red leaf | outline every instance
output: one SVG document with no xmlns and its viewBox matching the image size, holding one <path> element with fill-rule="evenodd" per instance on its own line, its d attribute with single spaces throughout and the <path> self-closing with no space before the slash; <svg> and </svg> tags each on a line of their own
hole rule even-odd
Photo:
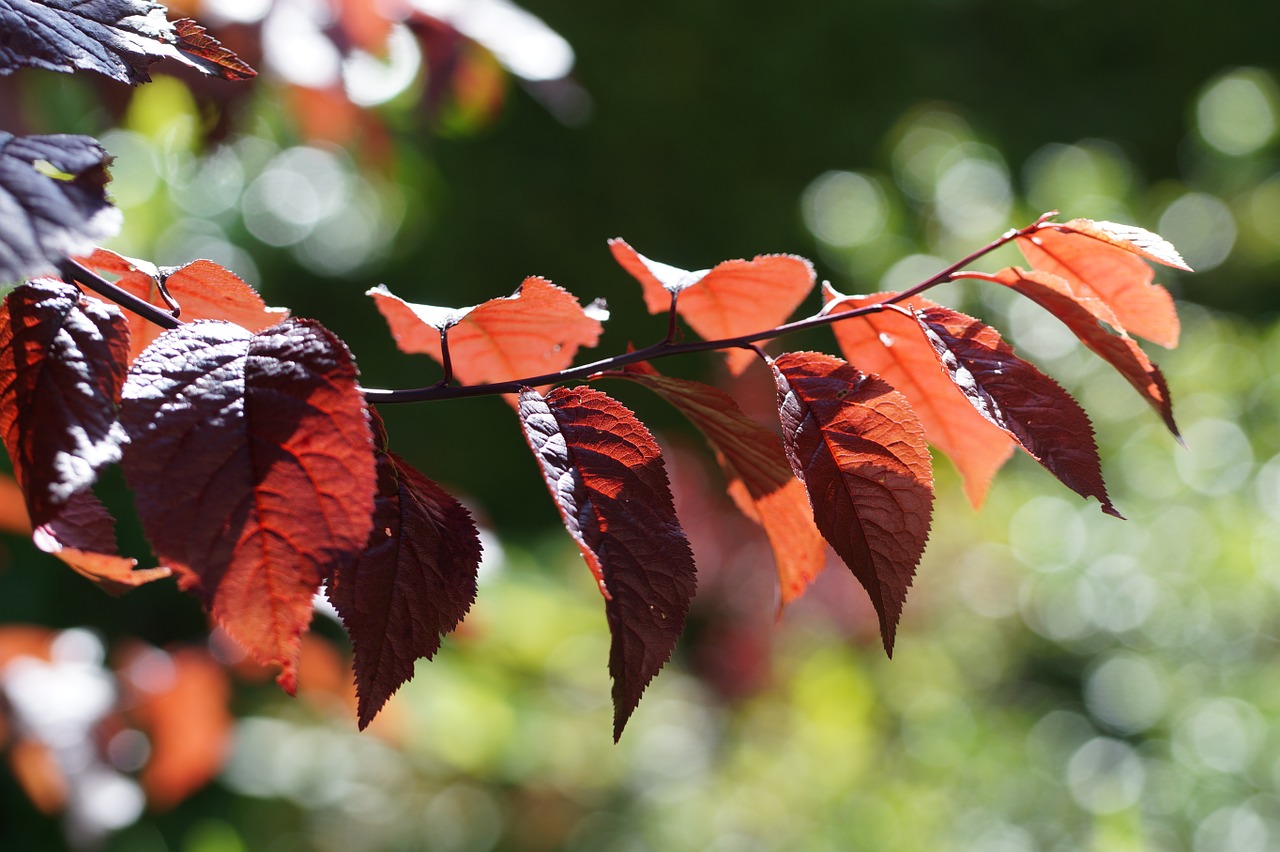
<svg viewBox="0 0 1280 852">
<path fill-rule="evenodd" d="M 183 61 L 206 74 L 232 81 L 242 81 L 257 77 L 257 72 L 232 51 L 225 47 L 216 39 L 208 35 L 206 29 L 191 19 L 180 19 L 173 22 L 176 45 L 184 56 Z"/>
<path fill-rule="evenodd" d="M 41 550 L 56 556 L 78 573 L 96 583 L 109 594 L 119 595 L 133 588 L 171 575 L 170 568 L 162 567 L 136 570 L 137 560 L 118 555 L 113 519 L 107 510 L 90 491 L 77 492 L 65 505 L 59 507 L 57 516 L 33 530 L 33 541 Z"/>
<path fill-rule="evenodd" d="M 114 410 L 123 384 L 128 345 L 128 327 L 120 309 L 83 296 L 77 288 L 51 280 L 37 280 L 13 290 L 0 308 L 0 429 L 34 524 L 39 525 L 53 519 L 74 493 L 90 488 L 100 469 L 119 460 L 125 436 Z"/>
<path fill-rule="evenodd" d="M 192 22 L 180 21 L 176 27 L 167 20 L 164 6 L 147 0 L 96 0 L 92 3 L 49 0 L 0 0 L 0 19 L 4 20 L 6 36 L 0 47 L 0 75 L 28 66 L 69 73 L 79 70 L 92 70 L 118 81 L 133 84 L 150 81 L 149 66 L 164 57 L 174 58 L 204 73 L 237 81 L 254 76 L 254 72 Z"/>
<path fill-rule="evenodd" d="M 783 607 L 799 597 L 823 568 L 826 556 L 823 537 L 814 524 L 803 485 L 792 472 L 778 436 L 744 414 L 732 397 L 716 387 L 693 381 L 630 369 L 601 375 L 632 380 L 650 388 L 674 406 L 697 427 L 712 446 L 726 479 L 729 493 L 743 513 L 762 526 L 768 538 L 776 564 Z"/>
<path fill-rule="evenodd" d="M 201 648 L 185 648 L 169 653 L 153 648 L 137 648 L 118 667 L 130 697 L 129 717 L 146 735 L 152 749 L 140 779 L 151 808 L 167 812 L 214 779 L 228 756 L 234 720 L 228 708 L 231 692 L 226 671 Z"/>
<path fill-rule="evenodd" d="M 609 241 L 612 253 L 621 266 L 641 283 L 648 309 L 655 314 L 669 311 L 672 296 L 678 294 L 677 312 L 699 336 L 707 340 L 731 338 L 764 330 L 784 323 L 812 290 L 816 278 L 812 265 L 808 260 L 792 255 L 760 255 L 751 261 L 733 260 L 723 262 L 711 269 L 691 272 L 654 261 L 639 254 L 619 237 Z M 725 351 L 729 370 L 739 375 L 755 356 L 751 351 L 737 348 Z"/>
<path fill-rule="evenodd" d="M 481 548 L 478 533 L 469 512 L 455 499 L 392 452 L 380 449 L 377 454 L 378 489 L 368 547 L 357 561 L 338 569 L 326 590 L 353 641 L 355 677 L 359 696 L 359 726 L 364 729 L 396 690 L 412 676 L 416 658 L 430 659 L 440 647 L 442 636 L 457 627 L 475 599 Z M 380 418 L 374 417 L 375 445 L 385 447 L 386 437 Z"/>
<path fill-rule="evenodd" d="M 136 494 L 139 515 L 158 556 L 178 573 L 182 586 L 197 592 L 220 625 L 260 661 L 283 666 L 278 680 L 288 692 L 295 692 L 299 637 L 311 620 L 313 595 L 321 584 L 364 550 L 370 532 L 376 482 L 370 429 L 354 362 L 344 344 L 315 321 L 293 319 L 254 335 L 230 323 L 201 321 L 166 332 L 134 362 L 123 392 L 122 420 L 131 438 L 124 459 L 125 473 Z"/>
<path fill-rule="evenodd" d="M 916 314 L 920 324 L 948 374 L 978 412 L 1012 436 L 1022 448 L 1072 490 L 1084 497 L 1095 496 L 1105 512 L 1121 518 L 1107 496 L 1090 420 L 1073 398 L 1048 376 L 1016 356 L 995 330 L 971 317 L 937 305 Z"/>
<path fill-rule="evenodd" d="M 165 311 L 170 308 L 161 295 L 160 287 L 162 283 L 180 307 L 182 320 L 213 319 L 232 322 L 252 332 L 260 331 L 288 318 L 288 309 L 267 307 L 257 293 L 239 277 L 212 261 L 196 260 L 181 267 L 160 269 L 144 261 L 124 257 L 108 250 L 97 248 L 90 257 L 78 259 L 83 265 L 118 276 L 117 286 Z M 164 331 L 136 314 L 127 313 L 131 334 L 130 362 Z"/>
<path fill-rule="evenodd" d="M 1162 373 L 1149 359 L 1137 343 L 1125 332 L 1109 307 L 1098 298 L 1077 294 L 1065 280 L 1049 273 L 1007 268 L 994 275 L 967 273 L 963 276 L 999 282 L 1026 296 L 1042 306 L 1061 321 L 1090 349 L 1114 367 L 1160 415 L 1172 434 L 1179 435 L 1173 416 L 1169 391 Z"/>
<path fill-rule="evenodd" d="M 23 535 L 29 535 L 32 531 L 32 525 L 27 511 L 25 498 L 19 485 L 12 477 L 0 473 L 0 530 Z"/>
<path fill-rule="evenodd" d="M 567 530 L 574 537 L 606 600 L 606 613 L 612 637 L 609 666 L 613 680 L 614 736 L 617 740 L 646 687 L 667 660 L 681 632 L 696 585 L 696 574 L 689 543 L 676 517 L 667 475 L 657 443 L 631 411 L 604 394 L 589 388 L 557 389 L 544 398 L 528 387 L 520 395 L 518 411 L 525 434 Z"/>
<path fill-rule="evenodd" d="M 0 219 L 0 283 L 15 282 L 32 276 L 56 273 L 59 263 L 70 254 L 88 250 L 97 241 L 114 235 L 119 229 L 122 215 L 106 198 L 105 187 L 110 178 L 107 168 L 112 159 L 96 140 L 86 136 L 54 135 L 17 137 L 0 130 L 0 208 L 6 212 Z M 15 35 L 7 27 L 4 36 Z"/>
<path fill-rule="evenodd" d="M 836 322 L 832 327 L 843 356 L 866 371 L 878 375 L 907 398 L 925 430 L 927 439 L 950 458 L 963 478 L 967 496 L 975 509 L 981 506 L 995 474 L 1012 453 L 1015 444 L 1007 434 L 977 413 L 939 366 L 931 344 L 920 334 L 917 322 L 892 309 Z M 824 302 L 842 299 L 830 312 L 837 314 L 882 301 L 890 294 L 884 293 L 853 297 L 842 296 L 828 285 L 824 285 Z M 912 310 L 933 307 L 934 303 L 918 297 L 902 304 Z"/>
<path fill-rule="evenodd" d="M 1119 328 L 1169 348 L 1177 345 L 1180 325 L 1171 295 L 1162 287 L 1152 283 L 1154 274 L 1143 258 L 1186 269 L 1185 264 L 1169 244 L 1147 231 L 1077 218 L 1064 224 L 1049 224 L 1031 234 L 1017 238 L 1018 246 L 1033 268 L 1064 278 L 1079 296 L 1097 298 L 1110 307 L 1118 321 Z"/>
<path fill-rule="evenodd" d="M 793 471 L 805 484 L 819 529 L 867 591 L 878 614 L 885 651 L 891 655 L 903 604 L 928 537 L 933 501 L 931 462 L 923 430 L 906 399 L 880 378 L 862 372 L 838 358 L 817 352 L 786 353 L 773 361 L 784 446 Z"/>
<path fill-rule="evenodd" d="M 601 319 L 607 319 L 607 313 L 599 302 L 584 309 L 573 295 L 540 277 L 529 277 L 511 297 L 496 298 L 469 308 L 455 309 L 408 303 L 380 286 L 369 291 L 389 325 L 399 348 L 406 353 L 427 354 L 442 363 L 440 333 L 447 330 L 454 376 L 463 384 L 478 384 L 513 380 L 560 371 L 571 364 L 580 346 L 595 346 L 602 331 Z"/>
</svg>

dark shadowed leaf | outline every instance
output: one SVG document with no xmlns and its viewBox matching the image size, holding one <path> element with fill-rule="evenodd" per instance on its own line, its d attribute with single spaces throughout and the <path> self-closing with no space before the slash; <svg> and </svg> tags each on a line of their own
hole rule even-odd
<svg viewBox="0 0 1280 852">
<path fill-rule="evenodd" d="M 613 680 L 614 736 L 617 740 L 646 687 L 668 658 L 681 633 L 696 584 L 696 575 L 690 545 L 676 517 L 667 475 L 657 443 L 631 411 L 604 394 L 589 388 L 556 389 L 545 398 L 527 387 L 520 395 L 518 410 L 524 432 L 566 528 L 572 535 L 606 599 L 606 613 L 612 637 L 609 668 Z"/>
<path fill-rule="evenodd" d="M 925 430 L 927 440 L 948 456 L 962 476 L 966 493 L 973 507 L 981 507 L 995 473 L 1012 454 L 1015 444 L 1007 434 L 977 413 L 939 366 L 931 344 L 920 333 L 917 321 L 896 311 L 886 310 L 834 323 L 832 328 L 844 357 L 861 369 L 879 376 L 906 397 Z M 863 296 L 843 296 L 824 284 L 824 301 L 841 300 L 831 313 L 845 312 L 884 300 L 886 293 Z M 920 297 L 903 303 L 903 307 L 922 310 L 935 304 Z"/>
<path fill-rule="evenodd" d="M 136 570 L 137 560 L 119 556 L 114 529 L 114 521 L 107 510 L 90 491 L 75 493 L 66 504 L 59 506 L 55 517 L 35 529 L 32 536 L 34 542 L 41 550 L 56 556 L 77 572 L 96 583 L 110 594 L 119 595 L 137 586 L 170 576 L 172 572 L 166 567 Z"/>
<path fill-rule="evenodd" d="M 998 282 L 1028 297 L 1046 309 L 1066 325 L 1086 346 L 1113 366 L 1159 414 L 1174 436 L 1179 434 L 1173 415 L 1169 391 L 1162 373 L 1149 359 L 1138 344 L 1123 329 L 1114 314 L 1104 302 L 1092 296 L 1077 294 L 1065 280 L 1046 272 L 1007 268 L 993 275 L 967 273 L 963 276 Z"/>
<path fill-rule="evenodd" d="M 260 331 L 288 318 L 288 309 L 267 307 L 255 291 L 239 277 L 212 261 L 196 260 L 181 267 L 160 269 L 144 261 L 124 257 L 99 247 L 88 257 L 78 259 L 84 266 L 119 277 L 115 285 L 165 311 L 170 308 L 161 295 L 160 286 L 162 282 L 181 308 L 181 320 L 214 319 L 232 322 L 252 332 Z M 130 311 L 127 315 L 131 336 L 130 361 L 135 358 L 165 330 Z"/>
<path fill-rule="evenodd" d="M 96 71 L 118 81 L 133 84 L 150 81 L 148 67 L 163 58 L 172 58 L 210 75 L 233 80 L 249 79 L 257 73 L 191 21 L 169 22 L 162 4 L 141 0 L 0 0 L 0 27 L 5 35 L 0 41 L 0 75 L 28 66 L 69 73 L 80 70 Z"/>
<path fill-rule="evenodd" d="M 112 159 L 96 141 L 86 136 L 56 135 L 18 137 L 0 130 L 0 284 L 56 272 L 61 261 L 68 256 L 89 251 L 95 242 L 114 235 L 119 230 L 122 214 L 107 200 L 104 188 L 110 177 L 106 168 Z"/>
<path fill-rule="evenodd" d="M 697 427 L 711 445 L 724 473 L 729 493 L 744 514 L 761 525 L 769 540 L 778 572 L 781 606 L 785 606 L 800 596 L 825 565 L 824 540 L 815 526 L 804 487 L 791 470 L 778 436 L 746 415 L 732 397 L 716 387 L 689 380 L 660 375 L 646 364 L 645 368 L 606 373 L 604 377 L 629 379 L 647 386 L 674 406 Z"/>
<path fill-rule="evenodd" d="M 368 292 L 384 316 L 401 351 L 426 354 L 442 362 L 441 331 L 447 330 L 454 376 L 465 385 L 507 381 L 559 371 L 571 364 L 580 346 L 595 347 L 608 314 L 601 304 L 595 302 L 584 309 L 573 295 L 543 278 L 527 277 L 513 296 L 493 299 L 473 307 L 456 309 L 408 303 L 379 286 Z"/>
<path fill-rule="evenodd" d="M 977 411 L 1010 434 L 1034 458 L 1073 491 L 1085 497 L 1097 497 L 1105 513 L 1120 517 L 1106 493 L 1092 427 L 1086 414 L 1063 388 L 1030 364 L 1017 357 L 994 329 L 971 317 L 938 305 L 917 313 L 918 321 L 934 348 L 940 363 Z"/>
<path fill-rule="evenodd" d="M 371 433 L 354 362 L 344 344 L 315 321 L 292 319 L 254 335 L 227 322 L 199 321 L 164 333 L 133 363 L 124 390 L 121 417 L 130 437 L 123 462 L 145 530 L 163 564 L 172 565 L 183 587 L 197 592 L 220 625 L 261 662 L 281 665 L 280 684 L 295 692 L 299 639 L 311 620 L 313 596 L 322 583 L 364 551 L 370 533 L 376 480 Z"/>
<path fill-rule="evenodd" d="M 639 254 L 622 239 L 614 238 L 609 244 L 615 259 L 642 284 L 647 307 L 653 314 L 669 311 L 672 294 L 679 294 L 677 312 L 699 336 L 705 339 L 724 339 L 761 331 L 785 322 L 814 287 L 815 276 L 812 264 L 807 260 L 793 255 L 760 255 L 751 261 L 733 260 L 722 262 L 711 269 L 691 272 L 654 261 Z M 739 375 L 756 356 L 749 350 L 731 349 L 724 352 L 730 371 Z"/>
<path fill-rule="evenodd" d="M 328 596 L 338 611 L 353 642 L 360 729 L 366 728 L 391 695 L 413 675 L 415 659 L 430 659 L 440 646 L 442 636 L 454 629 L 474 602 L 481 549 L 478 532 L 468 511 L 458 501 L 386 448 L 386 434 L 379 417 L 373 418 L 377 456 L 378 489 L 368 547 L 356 562 L 338 568 L 327 588 Z"/>
<path fill-rule="evenodd" d="M 0 429 L 34 525 L 50 522 L 74 494 L 90 488 L 102 468 L 119 460 L 125 435 L 117 419 L 115 407 L 124 379 L 128 345 L 128 326 L 119 308 L 85 297 L 77 288 L 57 281 L 36 280 L 11 291 L 0 310 Z"/>
<path fill-rule="evenodd" d="M 905 598 L 928 538 L 933 500 L 931 463 L 923 429 L 905 398 L 877 376 L 865 374 L 840 359 L 820 353 L 804 352 L 783 354 L 773 362 L 784 447 L 793 470 L 806 486 L 817 526 L 868 593 L 879 617 L 883 645 L 890 656 Z"/>
<path fill-rule="evenodd" d="M 1078 219 L 1061 225 L 1049 224 L 1031 234 L 1018 237 L 1017 243 L 1027 261 L 1035 269 L 1064 278 L 1078 296 L 1097 298 L 1111 308 L 1121 329 L 1166 347 L 1177 346 L 1180 327 L 1172 297 L 1164 287 L 1153 283 L 1154 273 L 1143 257 L 1181 268 L 1186 268 L 1170 245 L 1149 232 L 1134 228 L 1124 229 L 1107 223 Z M 1123 232 L 1135 237 L 1138 243 L 1122 237 Z"/>
</svg>

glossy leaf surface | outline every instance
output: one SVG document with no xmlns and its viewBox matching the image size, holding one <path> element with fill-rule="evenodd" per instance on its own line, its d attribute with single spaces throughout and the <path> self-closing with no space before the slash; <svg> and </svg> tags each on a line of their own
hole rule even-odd
<svg viewBox="0 0 1280 852">
<path fill-rule="evenodd" d="M 1010 434 L 1020 446 L 1063 483 L 1081 496 L 1098 498 L 1104 512 L 1120 517 L 1107 496 L 1091 425 L 1085 412 L 1063 388 L 1030 364 L 1017 356 L 995 330 L 974 318 L 938 305 L 916 314 L 944 369 L 978 412 Z"/>
<path fill-rule="evenodd" d="M 163 563 L 173 566 L 183 586 L 198 593 L 221 626 L 261 662 L 281 665 L 280 684 L 294 692 L 300 636 L 311 620 L 313 596 L 323 582 L 363 553 L 370 533 L 376 483 L 370 428 L 351 355 L 339 340 L 313 320 L 290 320 L 254 335 L 226 322 L 195 322 L 165 333 L 134 362 L 124 389 L 122 419 L 131 439 L 123 462 L 147 534 Z"/>
<path fill-rule="evenodd" d="M 614 737 L 618 739 L 644 690 L 669 657 L 682 630 L 697 580 L 690 546 L 675 514 L 668 478 L 658 446 L 649 432 L 626 407 L 600 392 L 589 388 L 558 389 L 545 398 L 530 388 L 521 392 L 518 410 L 524 433 L 567 530 L 577 543 L 606 600 L 606 614 L 612 638 L 608 668 L 613 679 Z"/>
<path fill-rule="evenodd" d="M 933 500 L 931 463 L 923 429 L 905 397 L 879 378 L 862 372 L 838 358 L 817 352 L 786 353 L 773 361 L 783 442 L 790 464 L 807 489 L 818 528 L 867 591 L 879 617 L 882 640 L 887 653 L 891 654 L 905 598 L 928 538 Z"/>
</svg>

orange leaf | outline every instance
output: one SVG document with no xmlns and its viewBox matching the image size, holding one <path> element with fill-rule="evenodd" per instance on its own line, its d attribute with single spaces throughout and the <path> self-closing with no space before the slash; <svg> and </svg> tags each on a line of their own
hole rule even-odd
<svg viewBox="0 0 1280 852">
<path fill-rule="evenodd" d="M 915 314 L 944 369 L 980 414 L 1009 433 L 1024 450 L 1068 487 L 1083 497 L 1097 497 L 1105 513 L 1121 517 L 1107 496 L 1091 425 L 1085 412 L 1063 388 L 1032 365 L 1018 357 L 994 329 L 973 318 L 939 305 Z"/>
<path fill-rule="evenodd" d="M 32 538 L 38 548 L 57 557 L 78 573 L 96 583 L 109 594 L 120 595 L 132 588 L 172 575 L 168 567 L 135 570 L 138 560 L 119 556 L 114 530 L 114 520 L 106 509 L 91 492 L 83 491 L 75 494 L 61 507 L 55 517 L 35 529 Z"/>
<path fill-rule="evenodd" d="M 933 501 L 931 464 L 923 429 L 905 397 L 877 376 L 865 374 L 840 359 L 818 352 L 785 353 L 773 362 L 784 445 L 792 468 L 806 486 L 817 526 L 868 593 L 879 617 L 883 645 L 890 655 L 905 598 L 928 537 Z"/>
<path fill-rule="evenodd" d="M 825 565 L 824 539 L 814 524 L 804 487 L 791 471 L 778 436 L 744 414 L 732 397 L 715 387 L 694 381 L 659 375 L 656 371 L 628 370 L 606 373 L 604 377 L 628 379 L 647 386 L 674 406 L 697 427 L 714 449 L 726 479 L 728 492 L 743 513 L 763 527 L 774 555 L 781 592 L 780 607 L 790 603 L 802 594 Z"/>
<path fill-rule="evenodd" d="M 26 509 L 25 500 L 20 487 L 12 477 L 6 474 L 0 474 L 0 529 L 9 532 L 26 535 L 31 533 L 32 527 L 30 519 Z"/>
<path fill-rule="evenodd" d="M 1184 269 L 1188 268 L 1169 244 L 1150 232 L 1104 222 L 1077 219 L 1063 224 L 1049 224 L 1028 235 L 1017 237 L 1018 245 L 1031 267 L 1064 278 L 1080 297 L 1097 297 L 1111 308 L 1121 329 L 1170 348 L 1177 345 L 1180 327 L 1172 297 L 1165 288 L 1153 283 L 1154 274 L 1143 258 Z"/>
<path fill-rule="evenodd" d="M 1010 267 L 992 275 L 967 273 L 963 276 L 998 282 L 1026 296 L 1042 306 L 1060 320 L 1090 349 L 1114 367 L 1160 415 L 1166 425 L 1175 436 L 1179 435 L 1173 416 L 1169 391 L 1162 373 L 1149 359 L 1136 342 L 1124 331 L 1108 306 L 1097 298 L 1075 294 L 1070 284 L 1058 276 L 1033 270 L 1027 271 Z"/>
<path fill-rule="evenodd" d="M 973 507 L 981 507 L 995 473 L 1012 454 L 1015 444 L 1005 432 L 978 414 L 939 366 L 933 349 L 913 319 L 890 309 L 833 323 L 832 328 L 844 358 L 860 368 L 878 375 L 906 397 L 925 430 L 926 438 L 951 459 L 963 478 L 966 493 Z M 846 297 L 824 284 L 824 303 L 841 300 L 830 312 L 844 312 L 883 301 L 888 294 Z M 919 297 L 902 304 L 914 311 L 931 307 L 934 303 Z"/>
<path fill-rule="evenodd" d="M 765 330 L 784 323 L 812 290 L 816 279 L 812 265 L 808 260 L 792 255 L 760 255 L 751 261 L 737 260 L 724 261 L 711 269 L 691 272 L 652 260 L 641 255 L 620 238 L 609 241 L 611 251 L 620 265 L 641 283 L 649 312 L 656 314 L 669 310 L 672 296 L 677 295 L 677 312 L 700 337 L 709 340 L 731 338 Z M 735 348 L 724 352 L 731 374 L 740 374 L 755 356 L 748 350 Z"/>
<path fill-rule="evenodd" d="M 186 648 L 169 653 L 152 648 L 134 650 L 118 669 L 135 703 L 129 714 L 148 737 L 152 750 L 140 778 L 151 808 L 167 812 L 210 782 L 221 768 L 229 751 L 233 719 L 229 711 L 230 687 L 225 670 L 201 648 Z"/>
<path fill-rule="evenodd" d="M 406 353 L 426 354 L 443 363 L 440 334 L 447 331 L 454 376 L 464 385 L 509 381 L 556 372 L 570 366 L 580 346 L 595 346 L 602 331 L 601 321 L 609 316 L 599 301 L 584 309 L 572 294 L 544 279 L 529 276 L 512 296 L 492 299 L 474 307 L 454 309 L 409 303 L 380 286 L 368 291 L 388 323 L 399 348 Z M 514 395 L 508 395 L 509 401 L 515 405 Z"/>
<path fill-rule="evenodd" d="M 163 283 L 180 307 L 182 320 L 215 319 L 232 322 L 250 331 L 259 331 L 287 319 L 290 313 L 285 308 L 269 308 L 252 288 L 236 275 L 212 261 L 197 260 L 178 268 L 160 269 L 147 262 L 124 257 L 99 247 L 90 257 L 78 259 L 85 266 L 119 276 L 115 285 L 165 311 L 170 309 L 160 294 L 159 284 Z M 165 330 L 130 312 L 126 312 L 131 334 L 130 362 Z"/>
</svg>

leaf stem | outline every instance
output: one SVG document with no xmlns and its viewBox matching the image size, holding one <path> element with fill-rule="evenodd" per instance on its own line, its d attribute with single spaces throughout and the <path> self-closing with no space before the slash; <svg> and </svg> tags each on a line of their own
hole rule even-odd
<svg viewBox="0 0 1280 852">
<path fill-rule="evenodd" d="M 113 301 L 153 323 L 167 329 L 177 328 L 183 323 L 173 315 L 155 306 L 117 286 L 106 281 L 71 258 L 66 258 L 60 265 L 60 274 L 64 280 L 76 283 Z"/>
</svg>

